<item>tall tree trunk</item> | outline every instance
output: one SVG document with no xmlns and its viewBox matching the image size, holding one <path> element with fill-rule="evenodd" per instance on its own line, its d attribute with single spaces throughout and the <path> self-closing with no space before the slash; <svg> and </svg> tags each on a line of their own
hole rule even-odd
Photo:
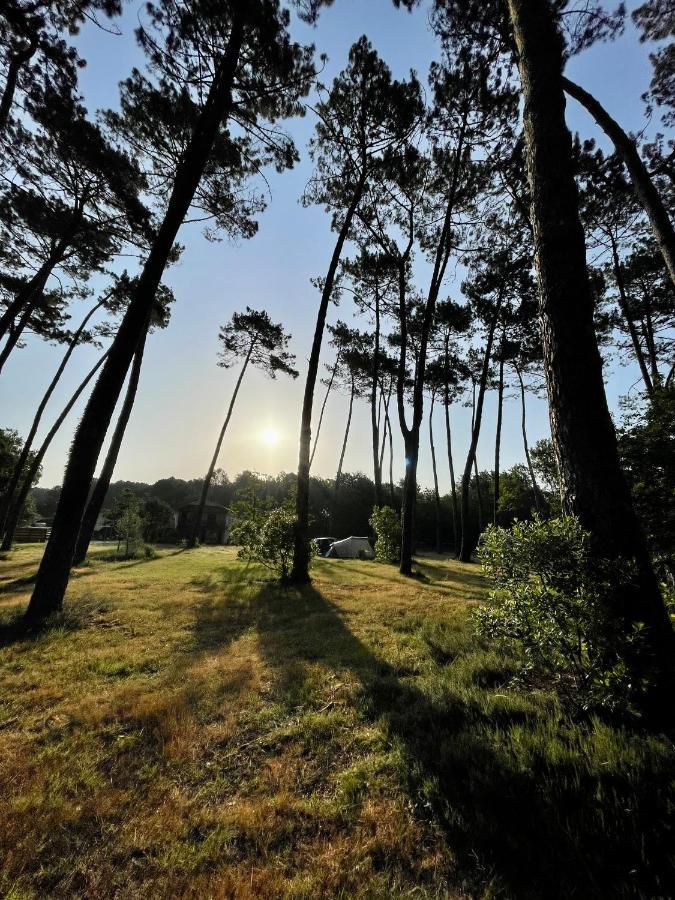
<svg viewBox="0 0 675 900">
<path fill-rule="evenodd" d="M 652 397 L 654 388 L 647 367 L 642 348 L 634 321 L 632 317 L 624 280 L 622 265 L 618 253 L 618 249 L 613 234 L 608 233 L 611 245 L 614 273 L 618 289 L 619 305 L 628 329 L 636 358 L 647 392 L 648 396 Z"/>
<path fill-rule="evenodd" d="M 371 378 L 371 394 L 370 398 L 371 412 L 372 444 L 373 465 L 374 469 L 375 503 L 378 507 L 382 505 L 382 474 L 379 450 L 379 417 L 376 412 L 379 382 L 380 331 L 380 307 L 379 288 L 376 282 L 375 289 L 375 320 L 374 351 Z"/>
<path fill-rule="evenodd" d="M 355 394 L 355 381 L 352 373 L 351 380 L 351 387 L 347 421 L 339 461 L 335 479 L 329 526 L 329 532 L 332 532 L 337 509 L 337 505 L 341 478 L 345 454 L 352 420 L 353 406 Z"/>
<path fill-rule="evenodd" d="M 417 475 L 420 429 L 423 418 L 424 388 L 427 348 L 438 297 L 452 249 L 450 238 L 452 229 L 452 220 L 464 153 L 464 142 L 469 112 L 465 109 L 454 155 L 453 166 L 443 224 L 436 249 L 433 270 L 423 316 L 419 347 L 416 357 L 412 426 L 408 428 L 405 416 L 404 394 L 407 342 L 405 295 L 405 264 L 399 272 L 399 316 L 401 331 L 401 344 L 397 384 L 397 402 L 400 425 L 404 440 L 406 459 L 402 511 L 402 528 L 400 573 L 407 576 L 412 575 L 412 558 L 414 543 L 415 511 L 417 495 Z"/>
<path fill-rule="evenodd" d="M 365 186 L 366 170 L 364 165 L 350 204 L 346 212 L 332 255 L 323 289 L 316 322 L 305 387 L 302 409 L 296 498 L 296 535 L 293 564 L 290 579 L 293 584 L 304 584 L 310 582 L 309 567 L 310 556 L 309 535 L 309 462 L 311 438 L 311 421 L 314 396 L 326 317 L 344 244 L 348 236 L 356 209 L 361 200 Z"/>
<path fill-rule="evenodd" d="M 616 597 L 615 607 L 607 611 L 627 633 L 634 622 L 641 622 L 652 654 L 641 654 L 627 661 L 638 677 L 645 673 L 653 686 L 644 705 L 654 714 L 671 715 L 674 683 L 675 638 L 620 465 L 614 429 L 607 404 L 593 318 L 593 301 L 587 274 L 584 236 L 579 215 L 579 202 L 572 161 L 572 139 L 565 122 L 565 102 L 562 77 L 563 47 L 548 0 L 508 0 L 518 57 L 523 94 L 526 150 L 540 294 L 540 317 L 553 440 L 561 476 L 564 512 L 575 514 L 591 536 L 591 552 L 600 559 L 634 561 L 636 578 L 624 582 Z"/>
<path fill-rule="evenodd" d="M 3 532 L 5 520 L 14 493 L 19 483 L 44 411 L 79 340 L 86 326 L 92 317 L 101 307 L 107 298 L 107 296 L 95 305 L 87 314 L 74 334 L 55 374 L 45 392 L 36 411 L 31 427 L 13 471 L 11 478 L 5 493 L 0 501 L 0 532 Z"/>
<path fill-rule="evenodd" d="M 134 404 L 138 386 L 142 364 L 145 342 L 145 335 L 138 346 L 134 356 L 124 401 L 101 472 L 92 492 L 82 519 L 73 558 L 73 565 L 80 565 L 86 557 L 98 518 L 103 506 L 113 475 L 124 436 Z"/>
<path fill-rule="evenodd" d="M 190 548 L 194 548 L 201 537 L 201 528 L 203 516 L 208 494 L 226 431 L 230 421 L 238 393 L 256 343 L 255 337 L 250 344 L 244 362 L 240 371 L 216 445 L 207 473 L 203 481 L 198 505 L 188 545 Z"/>
<path fill-rule="evenodd" d="M 414 550 L 414 538 L 417 483 L 417 470 L 419 447 L 419 429 L 412 430 L 404 437 L 405 455 L 405 473 L 403 491 L 401 516 L 403 525 L 402 534 L 400 571 L 402 575 L 411 576 Z"/>
<path fill-rule="evenodd" d="M 388 407 L 390 396 L 384 404 L 384 426 L 382 430 L 382 439 L 380 445 L 378 465 L 380 473 L 382 473 L 384 462 L 384 457 L 386 446 L 389 426 Z"/>
<path fill-rule="evenodd" d="M 562 76 L 562 88 L 584 106 L 613 143 L 617 152 L 623 160 L 630 175 L 635 192 L 646 213 L 651 225 L 653 234 L 661 253 L 673 283 L 675 286 L 675 232 L 666 208 L 640 156 L 634 141 L 608 113 L 597 99 L 578 85 Z M 562 103 L 564 108 L 564 97 Z"/>
<path fill-rule="evenodd" d="M 460 548 L 459 539 L 457 494 L 452 445 L 452 438 L 450 418 L 449 366 L 449 354 L 448 339 L 445 340 L 445 368 L 444 405 L 447 453 L 449 468 L 451 491 L 452 523 L 453 523 L 453 542 L 456 556 Z"/>
<path fill-rule="evenodd" d="M 108 356 L 110 351 L 106 351 L 85 377 L 71 397 L 43 441 L 26 472 L 21 486 L 16 494 L 7 514 L 3 539 L 0 550 L 5 551 L 11 549 L 16 529 L 20 518 L 21 512 L 46 453 L 54 437 L 80 396 Z"/>
<path fill-rule="evenodd" d="M 504 378 L 504 339 L 502 336 L 502 345 L 500 357 L 498 394 L 497 417 L 495 448 L 494 496 L 493 513 L 493 523 L 496 527 L 498 523 L 498 514 L 500 495 L 500 460 L 501 438 L 503 410 Z"/>
<path fill-rule="evenodd" d="M 232 105 L 232 86 L 238 63 L 244 32 L 244 7 L 237 5 L 228 47 L 218 67 L 207 98 L 179 166 L 165 215 L 135 288 L 105 365 L 92 393 L 73 441 L 49 542 L 44 553 L 27 613 L 29 619 L 40 620 L 61 609 L 79 529 L 102 443 L 138 343 L 148 326 L 157 290 L 179 229 L 188 212 L 221 125 L 228 116 Z"/>
<path fill-rule="evenodd" d="M 526 396 L 524 382 L 520 369 L 518 365 L 514 365 L 515 370 L 519 381 L 521 401 L 521 430 L 526 461 L 532 487 L 536 512 L 541 512 L 541 494 L 536 479 L 531 457 L 527 435 L 526 420 Z"/>
<path fill-rule="evenodd" d="M 340 361 L 340 353 L 338 353 L 334 364 L 323 400 L 318 423 L 309 461 L 310 470 L 311 468 L 317 447 L 321 428 L 327 403 L 334 381 Z"/>
<path fill-rule="evenodd" d="M 435 391 L 432 391 L 429 418 L 429 436 L 431 453 L 434 484 L 435 518 L 435 549 L 437 553 L 441 554 L 441 505 L 438 480 L 434 439 L 433 432 L 433 414 L 435 402 Z"/>
<path fill-rule="evenodd" d="M 446 433 L 446 440 L 449 470 L 450 474 L 451 496 L 453 531 L 453 540 L 456 556 L 459 552 L 460 547 L 459 540 L 458 513 L 458 504 L 452 445 L 452 437 L 450 419 L 450 406 L 448 397 L 446 393 L 444 404 Z"/>
<path fill-rule="evenodd" d="M 482 419 L 483 404 L 486 391 L 494 336 L 501 308 L 502 296 L 502 290 L 500 290 L 494 313 L 489 325 L 487 340 L 480 379 L 469 450 L 467 456 L 461 483 L 460 521 L 461 533 L 461 541 L 459 559 L 464 562 L 470 562 L 473 547 L 470 533 L 469 510 L 469 496 L 471 471 L 475 464 L 476 454 Z M 479 479 L 476 475 L 476 487 L 480 490 Z"/>
<path fill-rule="evenodd" d="M 389 447 L 389 484 L 390 504 L 392 509 L 396 509 L 396 499 L 393 478 L 393 436 L 391 420 L 389 414 L 389 399 L 385 407 L 385 422 Z M 391 384 L 390 386 L 390 398 L 391 396 Z"/>
</svg>

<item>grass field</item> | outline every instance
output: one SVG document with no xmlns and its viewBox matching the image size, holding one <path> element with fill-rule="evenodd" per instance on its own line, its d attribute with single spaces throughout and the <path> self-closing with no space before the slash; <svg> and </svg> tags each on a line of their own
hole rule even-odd
<svg viewBox="0 0 675 900">
<path fill-rule="evenodd" d="M 596 721 L 571 723 L 548 692 L 513 687 L 514 661 L 476 641 L 467 612 L 484 594 L 479 568 L 433 558 L 422 560 L 422 578 L 406 581 L 391 567 L 369 562 L 320 560 L 315 564 L 313 585 L 301 592 L 276 587 L 255 567 L 246 568 L 230 549 L 165 550 L 153 561 L 110 562 L 99 556 L 73 574 L 63 619 L 39 635 L 23 635 L 15 617 L 27 601 L 40 550 L 21 546 L 0 564 L 0 895 L 8 897 L 257 897 L 667 897 L 675 894 L 675 753 L 667 740 L 622 732 Z"/>
</svg>

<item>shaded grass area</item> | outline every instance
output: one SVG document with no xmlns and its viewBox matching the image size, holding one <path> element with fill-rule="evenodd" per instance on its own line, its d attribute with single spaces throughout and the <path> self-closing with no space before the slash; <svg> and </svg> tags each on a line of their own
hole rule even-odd
<svg viewBox="0 0 675 900">
<path fill-rule="evenodd" d="M 423 579 L 402 580 L 393 568 L 369 562 L 319 560 L 312 586 L 300 591 L 272 586 L 262 570 L 240 564 L 231 550 L 207 548 L 146 561 L 112 562 L 95 558 L 72 577 L 66 614 L 41 633 L 22 634 L 15 614 L 26 604 L 39 550 L 27 546 L 0 563 L 0 741 L 0 894 L 12 897 L 616 897 L 665 897 L 674 894 L 675 753 L 667 740 L 616 730 L 596 721 L 580 725 L 566 719 L 552 695 L 513 688 L 514 661 L 474 638 L 466 613 L 482 596 L 483 584 L 477 568 L 431 556 L 420 561 Z"/>
</svg>

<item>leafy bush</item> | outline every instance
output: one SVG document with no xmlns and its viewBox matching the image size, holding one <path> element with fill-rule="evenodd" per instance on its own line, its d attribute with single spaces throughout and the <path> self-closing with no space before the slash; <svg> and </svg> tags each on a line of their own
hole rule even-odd
<svg viewBox="0 0 675 900">
<path fill-rule="evenodd" d="M 476 611 L 475 620 L 480 634 L 516 648 L 522 653 L 525 673 L 552 676 L 563 693 L 584 708 L 599 706 L 616 709 L 629 705 L 632 693 L 639 686 L 632 683 L 624 661 L 630 651 L 635 652 L 641 639 L 639 628 L 629 635 L 620 631 L 617 618 L 606 615 L 620 582 L 628 574 L 617 562 L 603 564 L 592 558 L 589 552 L 589 536 L 574 517 L 566 517 L 542 521 L 537 515 L 532 522 L 517 522 L 509 529 L 490 526 L 481 538 L 478 556 L 492 585 L 487 604 Z"/>
<path fill-rule="evenodd" d="M 274 571 L 283 583 L 287 581 L 290 573 L 294 550 L 296 519 L 291 511 L 282 506 L 261 517 L 240 522 L 232 529 L 231 538 L 232 542 L 241 545 L 238 556 L 259 562 Z"/>
<path fill-rule="evenodd" d="M 396 563 L 400 560 L 401 540 L 402 531 L 400 518 L 395 511 L 389 506 L 376 507 L 373 510 L 369 523 L 376 536 L 375 553 L 378 560 L 383 562 Z"/>
</svg>

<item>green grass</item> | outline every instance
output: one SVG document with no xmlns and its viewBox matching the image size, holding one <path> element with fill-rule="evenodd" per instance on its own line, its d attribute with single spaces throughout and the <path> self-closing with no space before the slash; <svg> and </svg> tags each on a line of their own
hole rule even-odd
<svg viewBox="0 0 675 900">
<path fill-rule="evenodd" d="M 64 615 L 41 634 L 23 634 L 15 616 L 26 605 L 40 550 L 21 546 L 0 564 L 0 895 L 10 897 L 378 898 L 383 897 L 668 897 L 674 894 L 675 754 L 669 741 L 614 729 L 601 722 L 572 723 L 549 693 L 514 688 L 516 662 L 474 638 L 467 613 L 484 593 L 478 568 L 431 557 L 421 560 L 422 579 L 402 580 L 394 568 L 370 562 L 318 560 L 312 586 L 299 591 L 272 586 L 263 571 L 237 562 L 233 550 L 161 551 L 158 559 L 118 562 L 96 558 L 73 574 Z"/>
</svg>

